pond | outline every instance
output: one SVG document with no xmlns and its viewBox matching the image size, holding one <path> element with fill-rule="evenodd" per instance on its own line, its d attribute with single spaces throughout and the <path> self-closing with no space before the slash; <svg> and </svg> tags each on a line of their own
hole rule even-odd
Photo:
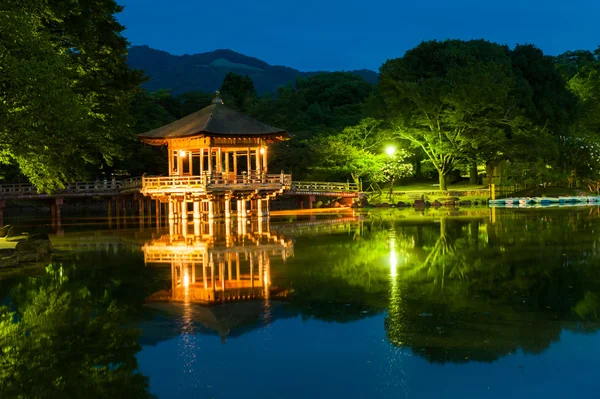
<svg viewBox="0 0 600 399">
<path fill-rule="evenodd" d="M 330 398 L 496 398 L 569 397 L 575 392 L 584 397 L 598 397 L 600 389 L 596 374 L 600 363 L 600 218 L 597 206 L 565 209 L 471 209 L 419 213 L 411 209 L 329 215 L 272 217 L 269 221 L 191 223 L 187 226 L 157 224 L 151 219 L 104 220 L 88 218 L 63 220 L 61 231 L 49 235 L 56 249 L 51 263 L 0 277 L 0 398 Z M 22 218 L 16 222 L 33 231 L 45 221 Z"/>
</svg>

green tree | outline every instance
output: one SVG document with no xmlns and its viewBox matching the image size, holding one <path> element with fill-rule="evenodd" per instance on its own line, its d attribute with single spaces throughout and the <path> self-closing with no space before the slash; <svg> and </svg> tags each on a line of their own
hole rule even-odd
<svg viewBox="0 0 600 399">
<path fill-rule="evenodd" d="M 230 72 L 225 77 L 220 89 L 223 99 L 226 104 L 243 112 L 246 112 L 248 108 L 257 98 L 257 94 L 253 82 L 249 76 L 242 76 L 232 72 Z"/>
<path fill-rule="evenodd" d="M 17 164 L 25 176 L 40 189 L 47 191 L 63 187 L 65 182 L 84 177 L 89 171 L 88 165 L 98 166 L 111 164 L 114 159 L 122 155 L 117 142 L 128 134 L 132 121 L 128 116 L 130 100 L 142 79 L 140 73 L 129 70 L 126 64 L 127 42 L 120 33 L 124 29 L 113 16 L 122 9 L 112 0 L 93 1 L 89 0 L 73 1 L 69 3 L 7 0 L 0 5 L 0 66 L 2 73 L 0 80 L 0 163 Z"/>
<path fill-rule="evenodd" d="M 573 114 L 574 122 L 570 125 L 568 133 L 562 142 L 562 150 L 564 162 L 570 169 L 572 177 L 586 179 L 594 187 L 598 187 L 597 183 L 600 179 L 600 169 L 598 165 L 600 158 L 600 48 L 594 52 L 586 51 L 579 51 L 569 52 L 557 57 L 556 66 L 566 80 L 568 88 L 577 99 L 577 106 Z"/>
<path fill-rule="evenodd" d="M 401 150 L 391 157 L 385 153 L 385 145 L 393 143 L 389 130 L 381 128 L 382 121 L 371 118 L 365 118 L 356 125 L 345 128 L 341 133 L 333 134 L 322 134 L 309 141 L 309 147 L 313 149 L 312 165 L 311 170 L 318 172 L 318 178 L 337 179 L 344 179 L 350 177 L 357 185 L 362 178 L 371 186 L 376 187 L 384 181 L 392 181 L 392 185 L 396 178 L 408 175 L 412 170 L 412 166 L 404 160 L 409 156 L 406 151 Z"/>
<path fill-rule="evenodd" d="M 481 40 L 468 41 L 449 40 L 425 42 L 409 51 L 401 58 L 387 61 L 380 69 L 380 89 L 389 111 L 394 132 L 401 138 L 408 140 L 425 153 L 438 172 L 441 190 L 446 190 L 446 175 L 453 169 L 458 159 L 473 158 L 483 151 L 482 147 L 497 146 L 518 123 L 519 116 L 514 97 L 515 83 L 508 48 Z"/>
</svg>

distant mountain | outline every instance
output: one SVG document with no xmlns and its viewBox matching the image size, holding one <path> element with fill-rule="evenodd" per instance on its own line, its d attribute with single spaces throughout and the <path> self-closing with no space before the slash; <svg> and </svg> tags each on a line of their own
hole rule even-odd
<svg viewBox="0 0 600 399">
<path fill-rule="evenodd" d="M 253 81 L 256 89 L 259 94 L 276 91 L 276 89 L 290 82 L 294 83 L 298 76 L 311 76 L 320 72 L 301 72 L 295 69 L 283 66 L 273 66 L 261 60 L 228 50 L 218 50 L 199 54 L 178 56 L 146 46 L 134 46 L 129 49 L 128 63 L 130 67 L 143 70 L 150 79 L 142 85 L 151 92 L 160 89 L 170 89 L 174 95 L 192 91 L 214 92 L 219 89 L 226 74 L 232 72 L 242 75 L 248 75 Z M 371 83 L 377 83 L 378 75 L 375 71 L 366 70 L 347 71 L 359 76 Z"/>
</svg>

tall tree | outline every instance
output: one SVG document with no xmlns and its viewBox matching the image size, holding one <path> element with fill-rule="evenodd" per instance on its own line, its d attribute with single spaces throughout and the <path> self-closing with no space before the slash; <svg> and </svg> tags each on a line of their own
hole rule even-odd
<svg viewBox="0 0 600 399">
<path fill-rule="evenodd" d="M 225 77 L 220 90 L 227 104 L 244 112 L 247 110 L 251 103 L 255 101 L 257 97 L 257 93 L 254 86 L 253 82 L 249 76 L 242 76 L 232 72 L 230 72 Z"/>
<path fill-rule="evenodd" d="M 455 166 L 457 160 L 472 157 L 480 151 L 478 147 L 503 140 L 518 120 L 519 115 L 513 94 L 515 85 L 508 48 L 482 40 L 467 41 L 449 40 L 425 42 L 407 52 L 404 57 L 387 61 L 380 69 L 380 90 L 389 110 L 394 132 L 401 138 L 408 140 L 423 151 L 439 173 L 440 189 L 446 190 L 446 176 Z"/>
<path fill-rule="evenodd" d="M 62 187 L 65 182 L 84 177 L 90 165 L 111 164 L 114 159 L 123 155 L 119 150 L 119 142 L 128 132 L 133 120 L 128 115 L 131 98 L 142 80 L 141 73 L 129 70 L 126 63 L 127 42 L 121 34 L 123 28 L 113 15 L 123 9 L 112 0 L 75 0 L 67 2 L 50 2 L 31 0 L 6 0 L 0 6 L 0 33 L 3 39 L 0 43 L 0 102 L 1 136 L 0 163 L 18 164 L 26 177 L 40 189 L 51 190 Z"/>
</svg>

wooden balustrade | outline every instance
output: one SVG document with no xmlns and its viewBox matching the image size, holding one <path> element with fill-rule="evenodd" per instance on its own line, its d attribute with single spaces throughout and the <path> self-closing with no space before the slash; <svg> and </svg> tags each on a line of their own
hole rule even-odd
<svg viewBox="0 0 600 399">
<path fill-rule="evenodd" d="M 343 183 L 321 182 L 304 182 L 300 181 L 292 183 L 290 191 L 297 194 L 306 193 L 323 193 L 321 192 L 332 193 L 359 192 L 359 185 L 355 183 Z"/>
<path fill-rule="evenodd" d="M 39 193 L 33 184 L 10 184 L 0 185 L 0 197 L 5 199 L 67 197 L 93 196 L 126 194 L 130 193 L 166 190 L 197 190 L 202 191 L 207 189 L 257 189 L 266 188 L 270 189 L 281 188 L 292 194 L 347 194 L 359 193 L 359 185 L 355 183 L 307 182 L 292 182 L 291 174 L 263 174 L 255 173 L 236 175 L 229 173 L 206 173 L 198 176 L 146 176 L 130 178 L 123 180 L 101 180 L 86 182 L 78 182 L 66 185 L 64 189 L 55 192 L 51 194 Z"/>
<path fill-rule="evenodd" d="M 141 187 L 143 192 L 150 191 L 170 190 L 177 189 L 205 190 L 209 188 L 258 188 L 266 186 L 271 187 L 275 186 L 285 188 L 289 188 L 291 184 L 291 175 L 287 174 L 248 174 L 238 175 L 222 173 L 217 174 L 213 173 L 196 176 L 142 177 L 142 183 Z"/>
</svg>

